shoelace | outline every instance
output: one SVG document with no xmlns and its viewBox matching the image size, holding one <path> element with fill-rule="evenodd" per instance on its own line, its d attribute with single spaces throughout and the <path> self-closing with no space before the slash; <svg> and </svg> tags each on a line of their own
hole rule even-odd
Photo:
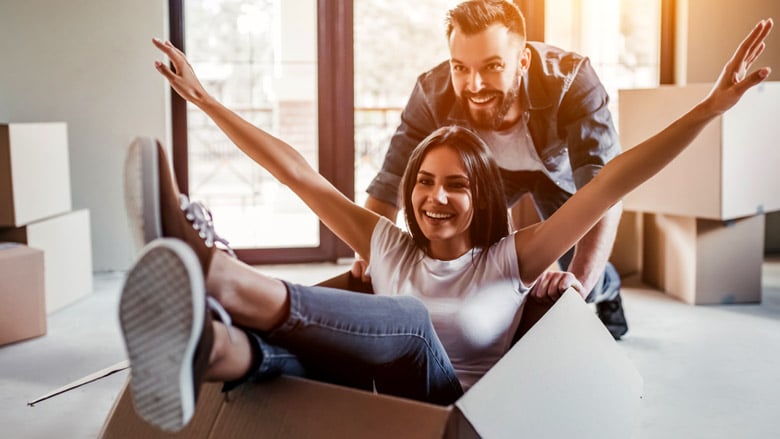
<svg viewBox="0 0 780 439">
<path fill-rule="evenodd" d="M 217 234 L 214 228 L 212 216 L 211 212 L 201 202 L 191 202 L 186 195 L 180 194 L 180 208 L 185 214 L 187 220 L 191 221 L 194 229 L 198 231 L 199 235 L 204 241 L 207 247 L 211 247 L 218 243 L 223 245 L 225 249 L 232 257 L 236 256 L 228 241 Z"/>
<path fill-rule="evenodd" d="M 235 253 L 229 245 L 228 241 L 217 234 L 214 228 L 212 213 L 201 202 L 191 202 L 186 195 L 180 194 L 180 208 L 185 214 L 187 220 L 191 221 L 193 227 L 204 241 L 207 247 L 211 247 L 218 243 L 222 244 L 230 256 L 236 257 Z M 231 342 L 235 341 L 234 334 L 234 330 L 231 317 L 220 303 L 211 296 L 207 296 L 206 300 L 208 308 L 216 313 L 219 319 L 228 328 L 228 335 Z"/>
<path fill-rule="evenodd" d="M 235 342 L 233 330 L 232 319 L 222 305 L 215 299 L 211 296 L 207 296 L 206 301 L 208 308 L 215 312 L 220 320 L 226 327 L 228 331 L 228 335 L 231 342 Z"/>
</svg>

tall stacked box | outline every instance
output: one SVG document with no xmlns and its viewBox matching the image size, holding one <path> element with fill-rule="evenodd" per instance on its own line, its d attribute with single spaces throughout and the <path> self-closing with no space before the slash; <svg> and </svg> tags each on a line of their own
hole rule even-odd
<svg viewBox="0 0 780 439">
<path fill-rule="evenodd" d="M 711 121 L 684 152 L 657 175 L 625 197 L 624 208 L 629 211 L 645 212 L 643 264 L 643 280 L 689 303 L 758 302 L 761 297 L 760 267 L 763 259 L 754 256 L 763 253 L 764 213 L 780 210 L 780 175 L 775 167 L 780 161 L 780 148 L 775 144 L 780 132 L 776 118 L 780 111 L 780 82 L 765 82 L 748 91 L 740 102 L 728 112 Z M 712 84 L 694 84 L 685 86 L 662 86 L 654 89 L 621 90 L 619 115 L 621 143 L 627 150 L 659 131 L 706 96 Z M 712 286 L 730 284 L 733 279 L 748 280 L 739 295 L 711 290 Z M 716 265 L 710 262 L 714 255 L 726 263 L 722 270 L 713 269 Z"/>
<path fill-rule="evenodd" d="M 0 241 L 10 241 L 25 244 L 43 251 L 46 306 L 46 313 L 54 311 L 92 292 L 92 263 L 89 212 L 85 210 L 72 211 L 67 128 L 66 123 L 9 123 L 0 125 Z"/>
</svg>

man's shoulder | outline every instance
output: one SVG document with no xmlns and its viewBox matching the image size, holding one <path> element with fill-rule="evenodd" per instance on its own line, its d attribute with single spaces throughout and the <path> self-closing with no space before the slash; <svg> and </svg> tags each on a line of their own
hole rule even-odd
<svg viewBox="0 0 780 439">
<path fill-rule="evenodd" d="M 450 82 L 450 70 L 449 61 L 445 60 L 428 70 L 420 74 L 417 79 L 417 82 L 421 84 L 425 88 L 439 88 L 449 86 Z"/>
<path fill-rule="evenodd" d="M 449 116 L 455 105 L 456 99 L 450 75 L 450 68 L 449 61 L 444 61 L 431 69 L 419 75 L 417 81 L 415 94 L 421 99 L 415 101 L 419 104 L 424 102 L 436 116 L 436 119 L 440 121 L 445 119 Z"/>
<path fill-rule="evenodd" d="M 531 53 L 531 66 L 542 67 L 538 71 L 545 73 L 547 75 L 566 75 L 576 73 L 581 65 L 587 58 L 581 54 L 571 51 L 565 50 L 559 47 L 545 43 L 533 41 L 528 41 L 527 46 Z"/>
</svg>

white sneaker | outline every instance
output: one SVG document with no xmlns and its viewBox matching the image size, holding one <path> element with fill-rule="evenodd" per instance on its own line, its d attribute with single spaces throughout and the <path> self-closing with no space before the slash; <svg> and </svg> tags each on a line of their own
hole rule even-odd
<svg viewBox="0 0 780 439">
<path fill-rule="evenodd" d="M 194 414 L 198 390 L 207 366 L 213 343 L 212 317 L 207 311 L 204 281 L 199 262 L 191 248 L 179 240 L 163 238 L 153 241 L 144 248 L 138 260 L 129 272 L 123 288 L 120 303 L 120 322 L 130 364 L 130 386 L 136 412 L 147 422 L 167 431 L 178 431 L 188 423 Z"/>
</svg>

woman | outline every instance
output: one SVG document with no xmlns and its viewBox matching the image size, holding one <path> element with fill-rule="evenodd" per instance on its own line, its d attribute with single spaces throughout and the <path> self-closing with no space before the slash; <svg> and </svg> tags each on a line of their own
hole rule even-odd
<svg viewBox="0 0 780 439">
<path fill-rule="evenodd" d="M 211 98 L 197 79 L 183 54 L 167 42 L 153 42 L 171 60 L 173 71 L 158 61 L 155 66 L 181 96 L 205 111 L 240 149 L 288 186 L 319 216 L 323 223 L 368 262 L 376 297 L 294 285 L 266 277 L 201 241 L 177 208 L 178 194 L 173 183 L 160 183 L 162 235 L 187 242 L 156 241 L 148 247 L 128 276 L 122 299 L 122 322 L 133 372 L 132 385 L 138 413 L 167 429 L 179 429 L 190 417 L 202 368 L 207 379 L 229 381 L 245 377 L 263 364 L 263 358 L 294 355 L 306 369 L 336 382 L 374 380 L 378 390 L 448 404 L 491 367 L 508 348 L 523 296 L 543 271 L 581 238 L 616 201 L 664 167 L 694 139 L 707 123 L 736 104 L 745 91 L 765 79 L 771 71 L 767 67 L 747 75 L 747 71 L 765 47 L 764 39 L 773 26 L 771 19 L 759 22 L 725 66 L 709 95 L 666 129 L 611 161 L 601 172 L 545 221 L 508 235 L 503 196 L 494 174 L 497 170 L 483 142 L 466 130 L 450 127 L 434 132 L 415 151 L 403 180 L 404 202 L 409 234 L 346 198 L 307 164 L 303 157 L 285 143 L 256 128 Z M 210 322 L 203 291 L 223 305 L 238 326 L 252 329 L 232 333 L 224 323 Z M 173 368 L 138 340 L 151 338 L 155 341 L 175 339 L 174 347 L 161 345 L 162 352 L 180 351 Z M 182 203 L 182 208 L 206 236 L 213 233 L 197 205 Z M 177 385 L 157 386 L 141 375 L 155 373 L 175 368 Z M 148 401 L 172 396 L 173 421 L 164 420 Z M 563 274 L 549 289 L 582 288 L 575 278 Z M 407 300 L 408 295 L 421 299 L 431 313 L 434 332 L 417 300 Z M 185 330 L 155 331 L 173 318 Z M 195 306 L 195 314 L 182 318 L 176 303 Z M 402 342 L 376 346 L 389 332 Z M 156 309 L 147 304 L 155 300 L 172 302 Z M 176 286 L 166 278 L 181 270 Z M 149 322 L 147 315 L 162 315 L 162 322 Z"/>
</svg>

